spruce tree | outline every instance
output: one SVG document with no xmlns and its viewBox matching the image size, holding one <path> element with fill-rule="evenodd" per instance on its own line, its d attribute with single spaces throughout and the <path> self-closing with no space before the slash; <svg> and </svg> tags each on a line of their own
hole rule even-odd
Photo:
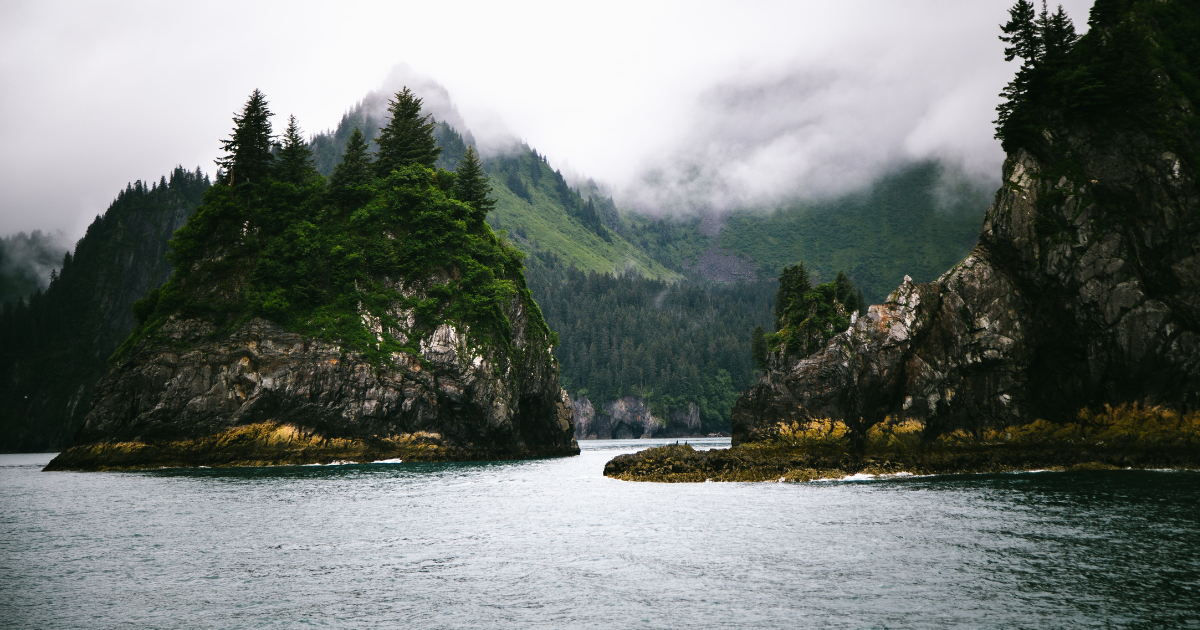
<svg viewBox="0 0 1200 630">
<path fill-rule="evenodd" d="M 768 369 L 767 359 L 768 350 L 765 338 L 765 332 L 761 325 L 755 327 L 752 334 L 752 341 L 751 345 L 753 358 L 757 369 L 765 371 Z"/>
<path fill-rule="evenodd" d="M 375 166 L 377 175 L 384 178 L 397 168 L 414 165 L 419 165 L 433 169 L 440 151 L 432 134 L 436 124 L 430 121 L 428 116 L 420 116 L 422 101 L 405 86 L 389 103 L 391 119 L 386 127 L 380 128 L 380 134 L 376 140 L 378 148 Z"/>
<path fill-rule="evenodd" d="M 1044 5 L 1041 18 L 1038 25 L 1041 32 L 1043 65 L 1053 68 L 1059 65 L 1064 59 L 1078 38 L 1071 20 L 1065 13 L 1060 4 L 1055 13 L 1049 14 Z"/>
<path fill-rule="evenodd" d="M 320 176 L 313 164 L 313 154 L 308 144 L 303 138 L 294 115 L 289 117 L 288 126 L 282 138 L 283 142 L 276 157 L 276 177 L 281 181 L 298 185 L 303 185 Z"/>
<path fill-rule="evenodd" d="M 334 202 L 346 207 L 355 206 L 369 197 L 368 187 L 372 179 L 371 161 L 367 151 L 368 147 L 365 137 L 360 129 L 356 127 L 349 138 L 341 161 L 335 168 L 330 178 L 329 193 Z"/>
<path fill-rule="evenodd" d="M 251 183 L 261 183 L 269 177 L 274 157 L 272 153 L 272 131 L 269 118 L 274 114 L 267 109 L 268 104 L 261 90 L 255 89 L 243 109 L 241 115 L 234 114 L 235 127 L 228 140 L 222 140 L 222 148 L 227 154 L 216 162 L 222 170 L 221 183 L 229 185 L 239 185 Z"/>
<path fill-rule="evenodd" d="M 804 297 L 812 288 L 808 273 L 802 260 L 794 266 L 786 267 L 781 271 L 774 309 L 777 330 L 782 330 L 794 314 L 807 311 Z"/>
<path fill-rule="evenodd" d="M 455 183 L 454 191 L 457 199 L 469 205 L 472 209 L 471 219 L 473 223 L 477 225 L 482 223 L 489 212 L 494 209 L 495 201 L 489 198 L 491 190 L 487 176 L 483 170 L 477 154 L 473 146 L 468 146 L 456 168 L 457 177 Z"/>
</svg>

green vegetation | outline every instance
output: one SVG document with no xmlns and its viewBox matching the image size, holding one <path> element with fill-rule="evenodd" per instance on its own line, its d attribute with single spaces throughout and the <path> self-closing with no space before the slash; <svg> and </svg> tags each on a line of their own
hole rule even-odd
<svg viewBox="0 0 1200 630">
<path fill-rule="evenodd" d="M 827 420 L 778 425 L 770 436 L 759 442 L 723 450 L 695 451 L 689 446 L 669 446 L 616 457 L 605 466 L 605 475 L 631 481 L 685 482 L 716 481 L 809 481 L 817 479 L 836 479 L 855 474 L 938 474 L 1000 472 L 1027 470 L 1089 470 L 1123 468 L 1200 468 L 1200 412 L 1180 413 L 1166 408 L 1125 405 L 1096 411 L 1081 409 L 1074 422 L 1056 423 L 1040 420 L 1022 425 L 928 437 L 919 423 L 894 419 L 871 428 L 861 443 L 855 444 L 845 423 Z"/>
<path fill-rule="evenodd" d="M 763 336 L 763 342 L 768 350 L 783 349 L 790 355 L 806 356 L 822 348 L 835 335 L 845 330 L 850 324 L 852 314 L 865 307 L 861 293 L 848 278 L 844 272 L 839 271 L 835 280 L 813 287 L 802 261 L 781 271 L 774 307 L 777 332 Z"/>
<path fill-rule="evenodd" d="M 27 298 L 5 303 L 0 318 L 0 451 L 52 450 L 65 448 L 89 409 L 92 389 L 106 368 L 108 358 L 136 325 L 129 306 L 168 278 L 171 270 L 163 255 L 170 236 L 196 208 L 211 182 L 197 169 L 193 173 L 177 167 L 169 177 L 146 185 L 139 181 L 124 188 L 102 216 L 97 216 L 73 251 L 61 257 L 61 267 L 44 291 L 35 291 Z"/>
<path fill-rule="evenodd" d="M 550 324 L 564 342 L 555 350 L 560 363 L 560 383 L 573 395 L 585 395 L 597 404 L 626 396 L 643 397 L 659 418 L 692 402 L 699 407 L 703 431 L 728 430 L 730 411 L 738 396 L 755 378 L 755 364 L 745 349 L 750 340 L 745 331 L 769 321 L 771 292 L 769 284 L 673 283 L 626 274 L 618 275 L 587 273 L 562 264 L 549 254 L 539 253 L 530 258 L 527 278 Z"/>
<path fill-rule="evenodd" d="M 217 184 L 206 192 L 201 207 L 171 241 L 170 259 L 176 270 L 168 282 L 134 307 L 141 321 L 122 353 L 174 316 L 205 318 L 228 330 L 256 315 L 303 334 L 339 342 L 380 363 L 397 351 L 416 354 L 421 335 L 445 321 L 469 325 L 475 343 L 509 344 L 513 333 L 505 311 L 513 299 L 523 300 L 534 329 L 549 334 L 522 277 L 522 253 L 501 241 L 483 221 L 488 182 L 476 167 L 468 179 L 433 166 L 438 153 L 432 137 L 433 125 L 419 115 L 421 101 L 405 89 L 391 103 L 392 118 L 380 134 L 377 157 L 372 161 L 362 132 L 352 132 L 327 187 L 293 121 L 281 144 L 271 151 L 270 111 L 262 94 L 255 90 L 235 122 Z M 409 313 L 416 319 L 412 329 L 398 321 Z"/>
<path fill-rule="evenodd" d="M 862 290 L 867 304 L 880 303 L 908 275 L 918 282 L 930 282 L 965 257 L 976 244 L 982 219 L 994 189 L 990 185 L 952 177 L 937 163 L 924 163 L 908 167 L 876 181 L 868 190 L 827 201 L 791 204 L 769 213 L 744 211 L 731 214 L 720 234 L 720 247 L 758 263 L 763 277 L 775 276 L 785 266 L 803 259 L 816 284 L 832 279 L 840 269 Z"/>
<path fill-rule="evenodd" d="M 1002 93 L 1005 100 L 998 108 L 997 133 L 1007 152 L 1022 148 L 1043 156 L 1057 154 L 1050 129 L 1063 129 L 1067 120 L 1075 125 L 1084 124 L 1107 138 L 1131 129 L 1152 134 L 1160 139 L 1194 137 L 1200 124 L 1195 111 L 1175 111 L 1178 95 L 1194 103 L 1200 102 L 1200 79 L 1195 69 L 1200 67 L 1200 9 L 1196 2 L 1144 0 L 1097 0 L 1091 10 L 1088 33 L 1077 38 L 1072 22 L 1060 9 L 1051 14 L 1044 5 L 1040 14 L 1029 0 L 1019 0 L 1010 10 L 1010 21 L 1002 26 L 1006 60 L 1022 59 L 1021 67 Z M 1200 157 L 1194 142 L 1175 143 L 1173 148 L 1193 159 Z"/>
</svg>

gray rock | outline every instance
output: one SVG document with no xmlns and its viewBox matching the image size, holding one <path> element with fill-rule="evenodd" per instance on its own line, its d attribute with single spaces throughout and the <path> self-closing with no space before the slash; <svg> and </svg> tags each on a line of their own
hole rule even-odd
<svg viewBox="0 0 1200 630">
<path fill-rule="evenodd" d="M 1080 177 L 1046 177 L 1064 169 L 1022 150 L 1008 157 L 1004 167 L 1004 184 L 987 213 L 977 248 L 963 261 L 930 284 L 915 284 L 908 278 L 880 305 L 875 305 L 823 349 L 807 357 L 771 355 L 768 373 L 740 398 L 733 412 L 734 444 L 750 441 L 779 423 L 813 418 L 843 419 L 858 435 L 889 416 L 923 422 L 927 437 L 954 430 L 1001 426 L 1037 419 L 1070 420 L 1081 407 L 1130 402 L 1192 410 L 1200 404 L 1200 208 L 1193 166 L 1162 150 L 1149 137 L 1129 136 L 1094 144 L 1080 131 L 1065 140 Z"/>
</svg>

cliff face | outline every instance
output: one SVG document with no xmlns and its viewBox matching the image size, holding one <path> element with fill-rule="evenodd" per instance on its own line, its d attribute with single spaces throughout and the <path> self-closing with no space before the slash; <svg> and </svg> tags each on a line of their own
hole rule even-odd
<svg viewBox="0 0 1200 630">
<path fill-rule="evenodd" d="M 1081 407 L 1133 401 L 1185 410 L 1200 407 L 1200 205 L 1193 163 L 1165 148 L 1161 137 L 1133 132 L 1104 133 L 1080 126 L 1045 132 L 1052 156 L 1039 158 L 1022 149 L 1010 154 L 1003 169 L 1004 183 L 985 219 L 978 246 L 966 259 L 930 284 L 906 282 L 817 353 L 801 358 L 772 355 L 769 373 L 739 400 L 732 417 L 735 444 L 751 440 L 779 423 L 821 416 L 844 420 L 858 433 L 890 416 L 924 422 L 926 436 L 1043 418 L 1069 421 Z M 1167 116 L 1189 116 L 1190 103 L 1177 99 Z"/>
<path fill-rule="evenodd" d="M 163 326 L 159 335 L 142 343 L 125 363 L 109 371 L 99 382 L 94 405 L 73 447 L 51 462 L 50 469 L 85 469 L 160 465 L 310 463 L 346 459 L 497 459 L 577 454 L 569 399 L 557 383 L 557 370 L 546 335 L 532 335 L 521 299 L 514 299 L 506 313 L 514 327 L 512 351 L 474 341 L 467 329 L 444 323 L 422 340 L 419 354 L 395 353 L 387 365 L 377 366 L 333 343 L 287 331 L 263 319 L 252 319 L 231 333 L 214 335 L 214 325 L 200 319 L 174 320 Z M 250 425 L 286 429 L 286 442 L 241 437 L 236 453 L 210 444 L 215 441 L 239 441 L 231 437 Z M 404 335 L 412 331 L 378 329 L 376 335 Z"/>
<path fill-rule="evenodd" d="M 698 405 L 690 402 L 684 407 L 671 410 L 666 419 L 657 417 L 642 398 L 629 396 L 605 403 L 599 412 L 587 397 L 580 397 L 571 401 L 573 411 L 576 439 L 621 439 L 691 437 L 704 436 Z"/>
<path fill-rule="evenodd" d="M 0 334 L 0 451 L 43 451 L 64 449 L 84 422 L 96 382 L 105 371 L 107 359 L 128 336 L 135 326 L 131 304 L 171 277 L 172 269 L 165 256 L 171 234 L 184 224 L 197 207 L 208 183 L 201 174 L 176 169 L 167 184 L 150 188 L 140 183 L 123 191 L 102 217 L 97 217 L 47 290 L 32 297 L 26 307 L 5 308 Z"/>
</svg>

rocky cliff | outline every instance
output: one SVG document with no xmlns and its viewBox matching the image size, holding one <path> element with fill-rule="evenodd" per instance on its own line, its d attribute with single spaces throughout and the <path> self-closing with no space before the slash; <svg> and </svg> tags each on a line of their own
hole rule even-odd
<svg viewBox="0 0 1200 630">
<path fill-rule="evenodd" d="M 580 439 L 618 439 L 692 437 L 704 436 L 698 406 L 691 402 L 680 408 L 670 410 L 665 419 L 655 416 L 644 400 L 638 397 L 628 396 L 604 403 L 601 409 L 597 410 L 585 395 L 571 400 L 575 429 L 575 438 Z"/>
<path fill-rule="evenodd" d="M 1194 411 L 1200 404 L 1200 195 L 1197 189 L 1192 103 L 1161 68 L 1154 68 L 1153 117 L 1109 124 L 1065 115 L 1051 116 L 1038 141 L 1010 151 L 1003 169 L 1003 184 L 987 213 L 976 250 L 934 282 L 921 284 L 908 280 L 819 351 L 806 357 L 771 355 L 769 372 L 739 400 L 732 417 L 735 444 L 757 439 L 780 423 L 813 418 L 842 419 L 858 434 L 890 417 L 922 423 L 927 438 L 958 430 L 972 431 L 1039 419 L 1070 421 L 1081 408 L 1129 402 Z M 1102 24 L 1093 29 L 1104 46 L 1118 40 Z"/>
<path fill-rule="evenodd" d="M 338 460 L 369 461 L 399 458 L 412 460 L 499 459 L 577 454 L 569 400 L 557 384 L 557 369 L 546 337 L 531 334 L 521 299 L 515 299 L 507 312 L 516 332 L 513 352 L 475 343 L 467 329 L 444 324 L 425 337 L 417 354 L 396 353 L 384 367 L 330 342 L 293 333 L 262 319 L 253 319 L 231 333 L 217 335 L 212 323 L 195 319 L 170 321 L 154 339 L 143 342 L 126 362 L 108 372 L 97 386 L 96 401 L 74 446 L 55 459 L 48 469 L 91 469 L 181 465 L 325 463 Z M 403 335 L 412 331 L 379 329 L 379 335 Z"/>
</svg>

